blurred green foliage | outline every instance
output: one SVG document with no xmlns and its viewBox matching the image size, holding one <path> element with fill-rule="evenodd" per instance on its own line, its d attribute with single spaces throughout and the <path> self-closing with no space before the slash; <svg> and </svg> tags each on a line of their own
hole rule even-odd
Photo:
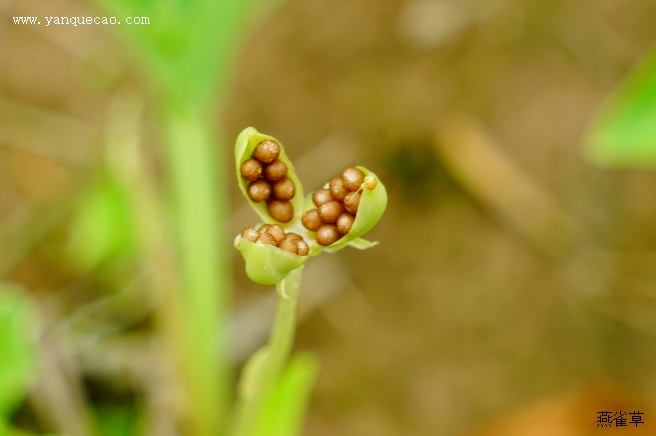
<svg viewBox="0 0 656 436">
<path fill-rule="evenodd" d="M 656 169 L 656 49 L 651 51 L 639 65 L 630 72 L 593 121 L 586 135 L 587 154 L 592 161 L 603 166 L 616 167 L 628 167 Z"/>
<path fill-rule="evenodd" d="M 130 254 L 134 254 L 136 248 L 135 231 L 131 217 L 129 197 L 125 191 L 124 187 L 109 176 L 99 176 L 81 195 L 71 231 L 69 246 L 69 254 L 75 264 L 85 270 L 91 270 L 99 265 L 119 259 Z"/>
<path fill-rule="evenodd" d="M 10 431 L 5 427 L 13 412 L 23 400 L 36 374 L 37 352 L 37 317 L 35 304 L 27 293 L 17 286 L 11 284 L 0 282 L 0 430 L 3 430 L 1 434 L 5 434 Z"/>
</svg>

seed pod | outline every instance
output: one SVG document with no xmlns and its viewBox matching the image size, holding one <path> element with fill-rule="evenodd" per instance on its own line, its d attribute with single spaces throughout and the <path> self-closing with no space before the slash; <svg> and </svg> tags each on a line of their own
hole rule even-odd
<svg viewBox="0 0 656 436">
<path fill-rule="evenodd" d="M 328 189 L 318 189 L 313 193 L 312 197 L 314 204 L 318 207 L 327 202 L 330 201 L 334 200 L 333 196 L 332 195 Z"/>
<path fill-rule="evenodd" d="M 258 231 L 257 231 L 252 228 L 245 228 L 241 233 L 241 237 L 253 242 L 257 241 L 256 240 L 259 235 Z"/>
<path fill-rule="evenodd" d="M 285 235 L 285 240 L 292 241 L 303 241 L 303 239 L 299 234 L 291 232 L 290 232 Z"/>
<path fill-rule="evenodd" d="M 312 209 L 304 213 L 302 217 L 302 223 L 308 230 L 315 231 L 324 224 L 320 217 L 317 209 Z"/>
<path fill-rule="evenodd" d="M 281 180 L 277 181 L 272 184 L 273 195 L 276 199 L 280 200 L 287 201 L 293 198 L 295 194 L 295 186 L 293 182 L 290 178 L 286 177 Z"/>
<path fill-rule="evenodd" d="M 343 201 L 345 196 L 349 192 L 346 188 L 342 179 L 338 177 L 331 179 L 329 186 L 329 189 L 334 199 L 339 201 Z"/>
<path fill-rule="evenodd" d="M 263 168 L 263 172 L 264 178 L 272 182 L 274 182 L 283 179 L 287 174 L 287 167 L 285 163 L 280 160 L 275 160 L 275 161 Z"/>
<path fill-rule="evenodd" d="M 296 241 L 297 245 L 297 254 L 300 256 L 307 256 L 309 253 L 309 246 L 305 241 L 301 239 L 302 240 Z"/>
<path fill-rule="evenodd" d="M 344 206 L 347 211 L 353 214 L 357 213 L 361 197 L 361 191 L 355 191 L 348 193 L 344 200 Z"/>
<path fill-rule="evenodd" d="M 270 141 L 272 146 L 278 151 L 277 159 L 273 159 L 269 164 L 277 160 L 284 164 L 287 172 L 286 177 L 290 179 L 294 185 L 295 194 L 289 201 L 291 203 L 293 211 L 299 211 L 299 218 L 305 202 L 305 198 L 302 185 L 294 170 L 294 165 L 286 154 L 282 143 L 274 138 L 259 132 L 252 127 L 248 127 L 241 132 L 236 140 L 234 152 L 235 156 L 235 166 L 238 185 L 248 201 L 250 205 L 260 218 L 260 222 L 269 223 L 276 222 L 272 218 L 265 201 L 255 202 L 248 193 L 249 182 L 241 177 L 241 167 L 248 159 L 253 159 L 260 163 L 263 169 L 263 176 L 259 179 L 269 183 L 271 190 L 270 197 L 266 200 L 282 200 L 273 196 L 273 183 L 264 178 L 264 168 L 268 165 L 260 162 L 258 158 L 267 160 L 266 156 L 267 147 L 264 146 L 267 141 Z"/>
<path fill-rule="evenodd" d="M 317 242 L 321 245 L 326 246 L 331 244 L 337 241 L 340 237 L 339 233 L 336 226 L 332 224 L 324 224 L 317 230 L 316 237 Z"/>
<path fill-rule="evenodd" d="M 324 223 L 332 224 L 336 222 L 338 218 L 344 211 L 344 207 L 341 202 L 334 200 L 322 204 L 318 209 L 318 212 L 321 219 Z"/>
<path fill-rule="evenodd" d="M 247 181 L 252 182 L 259 179 L 262 175 L 263 171 L 262 164 L 255 159 L 247 159 L 242 165 L 240 169 L 240 173 L 242 178 Z"/>
<path fill-rule="evenodd" d="M 284 229 L 279 225 L 277 224 L 273 224 L 268 228 L 267 233 L 273 236 L 275 240 L 277 245 L 281 243 L 285 238 L 285 234 Z"/>
<path fill-rule="evenodd" d="M 351 214 L 347 212 L 343 212 L 338 218 L 336 224 L 337 229 L 341 235 L 346 235 L 352 228 L 355 217 Z"/>
<path fill-rule="evenodd" d="M 298 254 L 298 246 L 296 241 L 294 241 L 284 240 L 280 242 L 278 246 L 279 248 L 294 254 Z"/>
<path fill-rule="evenodd" d="M 280 147 L 275 141 L 271 140 L 265 140 L 256 146 L 253 152 L 252 157 L 265 164 L 270 164 L 278 158 L 280 151 Z"/>
<path fill-rule="evenodd" d="M 267 245 L 271 245 L 276 246 L 276 242 L 274 237 L 271 234 L 267 233 L 262 233 L 257 237 L 256 242 L 259 242 Z"/>
<path fill-rule="evenodd" d="M 267 181 L 262 179 L 259 179 L 249 184 L 247 189 L 248 195 L 252 201 L 259 202 L 266 201 L 270 197 L 271 191 L 271 187 Z"/>
<path fill-rule="evenodd" d="M 267 203 L 267 209 L 271 217 L 277 221 L 284 223 L 290 222 L 294 215 L 293 207 L 291 203 L 287 201 L 273 200 L 268 200 Z"/>
<path fill-rule="evenodd" d="M 344 186 L 350 191 L 355 191 L 359 189 L 364 181 L 364 174 L 359 170 L 355 168 L 350 167 L 345 169 L 342 173 L 341 177 L 344 183 Z"/>
</svg>

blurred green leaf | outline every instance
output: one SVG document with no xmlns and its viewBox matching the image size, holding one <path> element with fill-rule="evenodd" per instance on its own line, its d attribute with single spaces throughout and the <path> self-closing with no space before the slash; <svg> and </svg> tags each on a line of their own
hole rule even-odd
<svg viewBox="0 0 656 436">
<path fill-rule="evenodd" d="M 10 414 L 22 401 L 35 375 L 37 358 L 36 329 L 37 316 L 35 304 L 27 293 L 17 286 L 6 283 L 0 281 L 0 421 L 6 421 Z"/>
<path fill-rule="evenodd" d="M 137 425 L 138 417 L 137 413 L 132 406 L 101 406 L 94 408 L 94 412 L 99 429 L 100 436 L 131 436 L 139 434 Z"/>
<path fill-rule="evenodd" d="M 135 49 L 136 54 L 145 70 L 157 80 L 158 92 L 164 92 L 175 100 L 206 102 L 211 100 L 215 88 L 226 83 L 229 62 L 237 45 L 236 40 L 244 24 L 244 18 L 252 3 L 251 1 L 237 0 L 205 1 L 191 0 L 96 0 L 121 21 L 125 17 L 147 17 L 151 20 L 149 25 L 125 25 L 117 26 L 129 40 L 130 47 Z"/>
<path fill-rule="evenodd" d="M 631 71 L 594 119 L 589 128 L 585 138 L 587 156 L 594 162 L 602 166 L 619 167 L 656 168 L 656 50 L 653 50 L 638 66 Z"/>
<path fill-rule="evenodd" d="M 91 269 L 102 263 L 110 261 L 134 251 L 136 246 L 134 228 L 131 218 L 129 198 L 123 186 L 110 178 L 105 176 L 95 181 L 81 197 L 78 212 L 74 219 L 69 246 L 69 252 L 75 263 L 82 268 Z"/>
<path fill-rule="evenodd" d="M 318 359 L 311 353 L 297 353 L 291 360 L 272 391 L 267 397 L 263 413 L 263 417 L 258 428 L 257 436 L 291 436 L 300 435 L 304 421 L 305 414 L 308 404 L 310 395 L 319 370 Z"/>
</svg>

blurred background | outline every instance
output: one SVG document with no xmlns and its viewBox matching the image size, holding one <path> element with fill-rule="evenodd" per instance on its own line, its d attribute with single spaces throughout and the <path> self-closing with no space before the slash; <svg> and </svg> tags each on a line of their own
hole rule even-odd
<svg viewBox="0 0 656 436">
<path fill-rule="evenodd" d="M 308 262 L 296 348 L 315 351 L 322 367 L 310 401 L 304 435 L 597 435 L 598 411 L 644 411 L 644 424 L 611 431 L 656 435 L 656 174 L 648 171 L 599 169 L 586 160 L 581 148 L 586 127 L 615 86 L 656 41 L 656 2 L 607 0 L 363 0 L 359 1 L 289 0 L 256 13 L 240 35 L 216 122 L 231 165 L 233 139 L 249 125 L 282 141 L 307 191 L 315 189 L 350 165 L 362 165 L 376 172 L 389 190 L 388 211 L 369 237 L 382 243 L 364 252 L 349 249 Z M 83 238 L 105 230 L 80 227 L 79 204 L 101 177 L 107 156 L 106 144 L 117 95 L 148 95 L 148 84 L 118 31 L 110 26 L 35 26 L 10 24 L 12 15 L 99 15 L 94 5 L 83 1 L 3 0 L 0 28 L 0 278 L 22 284 L 38 300 L 45 330 L 39 355 L 43 370 L 32 396 L 16 413 L 13 423 L 36 432 L 75 427 L 76 415 L 89 404 L 115 424 L 101 434 L 122 434 L 119 423 L 132 423 L 140 409 L 162 417 L 173 399 L 154 389 L 160 377 L 151 348 L 152 302 L 139 291 L 143 273 L 118 243 L 110 261 L 98 258 Z M 231 335 L 235 368 L 266 339 L 276 303 L 272 290 L 247 281 L 239 253 L 234 249 Z M 229 171 L 230 227 L 233 235 L 258 220 L 243 199 Z M 105 225 L 122 229 L 121 198 L 108 189 L 110 201 L 94 212 L 108 219 Z M 146 105 L 143 129 L 150 144 L 158 141 L 150 106 Z"/>
</svg>

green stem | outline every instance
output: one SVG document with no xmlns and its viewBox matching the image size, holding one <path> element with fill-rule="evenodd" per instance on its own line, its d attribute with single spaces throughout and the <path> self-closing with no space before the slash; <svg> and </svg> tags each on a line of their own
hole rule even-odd
<svg viewBox="0 0 656 436">
<path fill-rule="evenodd" d="M 266 429 L 259 426 L 267 426 L 262 420 L 264 403 L 267 397 L 275 386 L 291 352 L 296 329 L 298 305 L 303 266 L 290 272 L 287 277 L 277 284 L 277 290 L 279 297 L 277 312 L 272 332 L 267 345 L 255 353 L 246 364 L 240 386 L 240 401 L 236 425 L 233 432 L 233 436 L 255 436 L 266 433 Z"/>
<path fill-rule="evenodd" d="M 228 224 L 224 150 L 212 140 L 210 126 L 204 107 L 185 101 L 169 101 L 165 121 L 168 130 L 167 135 L 166 162 L 174 204 L 175 231 L 181 280 L 178 299 L 182 305 L 178 309 L 182 325 L 184 354 L 180 357 L 189 415 L 188 432 L 198 436 L 214 436 L 219 432 L 227 405 L 228 377 L 227 341 L 224 335 L 217 335 L 224 327 L 229 288 L 229 264 L 227 228 Z"/>
</svg>

